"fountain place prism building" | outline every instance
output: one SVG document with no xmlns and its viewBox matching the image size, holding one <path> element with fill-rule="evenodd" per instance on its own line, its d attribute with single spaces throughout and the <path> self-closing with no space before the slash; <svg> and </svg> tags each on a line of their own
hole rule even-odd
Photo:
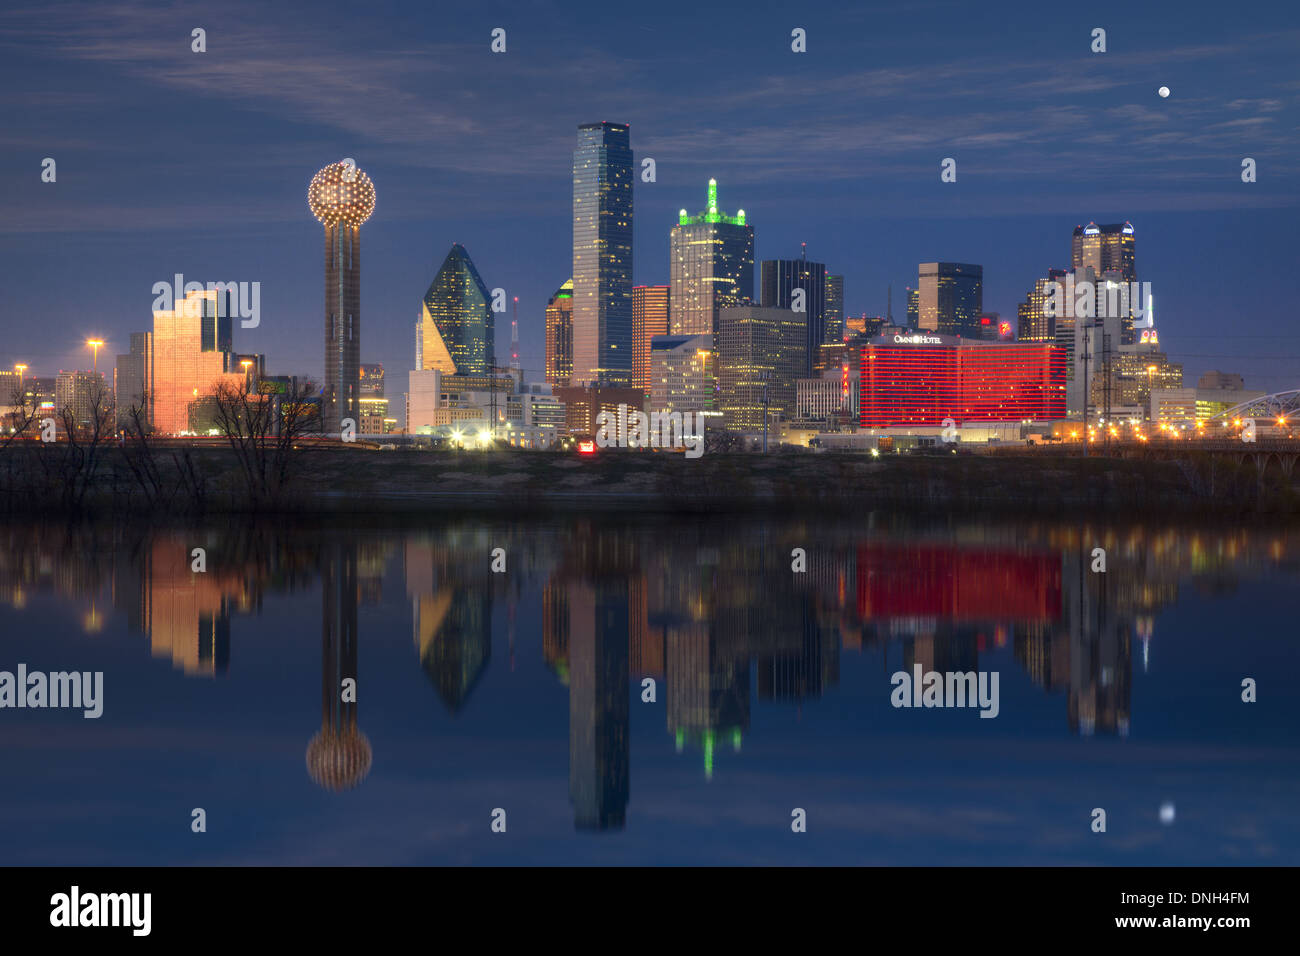
<svg viewBox="0 0 1300 956">
<path fill-rule="evenodd" d="M 308 202 L 313 215 L 323 224 L 325 233 L 325 379 L 321 405 L 322 427 L 326 433 L 340 433 L 343 418 L 360 424 L 360 227 L 372 214 L 375 204 L 375 190 L 368 176 L 349 160 L 328 165 L 318 172 L 309 185 Z"/>
<path fill-rule="evenodd" d="M 628 125 L 603 122 L 580 125 L 573 160 L 573 385 L 632 385 L 633 158 Z"/>
<path fill-rule="evenodd" d="M 488 291 L 464 246 L 454 243 L 423 298 L 420 320 L 417 325 L 416 370 L 436 369 L 447 375 L 488 376 L 495 368 L 495 323 Z"/>
</svg>

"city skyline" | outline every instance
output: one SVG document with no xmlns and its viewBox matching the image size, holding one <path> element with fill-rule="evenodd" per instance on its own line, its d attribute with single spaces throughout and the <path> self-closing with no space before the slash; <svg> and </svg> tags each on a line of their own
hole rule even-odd
<svg viewBox="0 0 1300 956">
<path fill-rule="evenodd" d="M 392 187 L 394 197 L 368 226 L 367 327 L 361 358 L 401 372 L 410 360 L 408 304 L 429 280 L 407 257 L 425 262 L 451 242 L 464 240 L 492 285 L 518 296 L 525 377 L 541 381 L 544 303 L 569 271 L 560 242 L 570 199 L 565 167 L 574 126 L 602 113 L 634 127 L 637 156 L 657 159 L 657 181 L 637 183 L 635 285 L 669 282 L 667 234 L 680 208 L 697 206 L 698 182 L 715 177 L 757 223 L 755 259 L 790 256 L 800 241 L 846 283 L 845 315 L 883 314 L 886 284 L 906 285 L 922 261 L 967 261 L 984 266 L 985 308 L 1011 317 L 1036 277 L 1069 264 L 1068 231 L 1086 223 L 1133 222 L 1143 239 L 1141 274 L 1160 296 L 1163 340 L 1192 378 L 1211 368 L 1242 373 L 1251 387 L 1274 391 L 1296 384 L 1289 368 L 1297 349 L 1273 348 L 1252 318 L 1295 296 L 1288 238 L 1298 188 L 1283 158 L 1296 137 L 1285 121 L 1296 93 L 1279 75 L 1286 30 L 1257 41 L 1248 28 L 1211 22 L 1209 6 L 1192 4 L 1171 24 L 1138 10 L 1111 24 L 1111 52 L 1090 54 L 1086 28 L 1054 25 L 1052 50 L 1064 50 L 1076 30 L 1078 51 L 996 65 L 996 52 L 1024 47 L 1026 26 L 979 52 L 959 47 L 961 11 L 938 3 L 949 14 L 920 58 L 899 14 L 882 16 L 877 35 L 889 41 L 871 69 L 863 71 L 836 30 L 811 24 L 807 60 L 789 51 L 787 26 L 767 17 L 741 27 L 771 77 L 743 86 L 706 66 L 698 68 L 717 86 L 718 118 L 701 130 L 691 121 L 700 92 L 678 78 L 666 90 L 644 81 L 656 63 L 691 53 L 663 53 L 651 41 L 687 16 L 671 7 L 646 24 L 624 26 L 633 69 L 608 92 L 588 89 L 522 119 L 525 148 L 510 156 L 411 154 L 416 136 L 377 123 L 421 108 L 405 93 L 356 120 L 305 109 L 306 131 L 287 136 L 264 123 L 292 102 L 312 108 L 318 94 L 281 82 L 205 88 L 206 71 L 239 69 L 258 77 L 265 41 L 195 55 L 178 43 L 190 81 L 160 65 L 162 21 L 65 22 L 59 39 L 10 13 L 6 36 L 34 36 L 30 48 L 69 64 L 46 112 L 19 117 L 5 134 L 18 167 L 6 185 L 8 254 L 25 278 L 14 290 L 13 309 L 42 317 L 36 328 L 9 328 L 0 364 L 27 363 L 33 376 L 86 367 L 85 337 L 105 339 L 109 355 L 128 352 L 129 334 L 148 327 L 150 284 L 177 271 L 205 280 L 261 281 L 265 294 L 261 327 L 236 331 L 241 350 L 266 354 L 267 371 L 324 377 L 324 369 L 297 354 L 320 296 L 298 204 L 302 178 L 322 162 L 350 155 Z M 258 165 L 195 182 L 194 175 L 214 169 L 201 149 L 170 173 L 150 176 L 146 194 L 128 180 L 101 181 L 131 157 L 132 147 L 112 131 L 73 124 L 108 146 L 91 156 L 53 122 L 84 112 L 86 78 L 127 75 L 138 104 L 155 103 L 180 88 L 204 121 L 178 120 L 201 148 L 213 127 L 257 143 Z M 916 112 L 926 146 L 912 149 L 891 133 L 863 149 L 856 132 L 823 151 L 792 150 L 780 140 L 786 122 L 755 121 L 747 105 L 761 90 L 790 105 L 806 104 L 809 83 L 830 88 L 824 105 L 800 116 L 814 133 L 855 103 Z M 445 39 L 455 82 L 482 86 L 505 117 L 517 78 L 541 67 L 517 30 L 508 53 L 494 60 L 474 24 L 458 23 Z M 943 86 L 958 77 L 971 89 L 1003 89 L 1005 77 L 1037 69 L 1036 93 L 1002 94 L 980 118 L 988 138 L 1018 145 L 1000 153 L 982 143 L 973 120 L 944 132 L 942 119 L 964 96 Z M 1016 110 L 1041 118 L 1049 108 L 1082 125 L 1073 140 L 1061 126 L 1060 157 L 1023 149 L 1030 126 Z M 17 48 L 9 66 L 16 103 L 35 104 L 38 88 L 18 71 L 28 52 Z M 78 305 L 72 268 L 104 304 L 91 317 Z M 1211 287 L 1189 281 L 1210 259 L 1229 280 Z M 312 66 L 292 46 L 285 54 L 288 74 L 313 77 Z M 1221 71 L 1212 90 L 1188 68 L 1198 57 Z M 511 13 L 535 29 L 561 30 L 566 20 Z M 1240 182 L 1241 156 L 1259 161 L 1259 182 Z M 939 159 L 957 157 L 958 181 L 940 183 Z M 40 159 L 59 159 L 57 182 L 40 184 Z M 890 77 L 906 60 L 915 74 L 910 93 Z M 1097 150 L 1098 136 L 1136 144 L 1132 150 Z M 100 39 L 90 52 L 67 43 L 77 36 Z M 1157 79 L 1173 88 L 1169 100 L 1154 97 Z M 456 121 L 460 108 L 450 104 L 438 129 Z M 105 219 L 105 202 L 131 211 Z M 207 228 L 191 235 L 184 224 L 198 217 Z M 1223 322 L 1250 329 L 1224 337 Z M 443 174 L 414 176 L 434 165 Z"/>
</svg>

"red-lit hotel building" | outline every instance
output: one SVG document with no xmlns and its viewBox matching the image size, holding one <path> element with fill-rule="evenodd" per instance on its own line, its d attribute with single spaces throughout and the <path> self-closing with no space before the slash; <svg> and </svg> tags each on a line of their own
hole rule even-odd
<svg viewBox="0 0 1300 956">
<path fill-rule="evenodd" d="M 864 427 L 914 426 L 940 426 L 947 417 L 959 424 L 977 422 L 1046 421 L 1066 417 L 1066 356 L 1063 348 L 1039 343 L 1000 344 L 957 337 L 920 333 L 883 336 L 862 348 L 860 380 L 860 424 Z"/>
</svg>

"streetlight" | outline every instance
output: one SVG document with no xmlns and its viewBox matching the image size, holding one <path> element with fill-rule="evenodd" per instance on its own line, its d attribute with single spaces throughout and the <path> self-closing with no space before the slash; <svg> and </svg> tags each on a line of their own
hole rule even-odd
<svg viewBox="0 0 1300 956">
<path fill-rule="evenodd" d="M 87 346 L 92 348 L 93 352 L 94 371 L 97 375 L 97 356 L 99 348 L 105 344 L 103 340 L 95 339 L 89 339 L 85 342 Z"/>
<path fill-rule="evenodd" d="M 240 364 L 243 368 L 246 380 L 246 383 L 251 382 L 250 369 L 254 363 L 253 360 L 245 358 L 240 360 Z"/>
<path fill-rule="evenodd" d="M 23 363 L 17 363 L 13 366 L 19 377 L 19 384 L 21 388 L 23 378 L 23 374 L 29 366 Z"/>
</svg>

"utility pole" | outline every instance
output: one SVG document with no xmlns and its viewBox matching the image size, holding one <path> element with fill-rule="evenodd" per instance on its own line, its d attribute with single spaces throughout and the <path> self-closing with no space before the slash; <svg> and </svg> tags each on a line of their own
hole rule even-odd
<svg viewBox="0 0 1300 956">
<path fill-rule="evenodd" d="M 1091 339 L 1090 330 L 1084 326 L 1082 363 L 1084 368 L 1083 380 L 1083 433 L 1084 447 L 1083 452 L 1084 458 L 1088 457 L 1089 451 L 1088 412 L 1088 404 L 1090 389 L 1090 383 L 1088 377 L 1089 361 L 1091 357 L 1090 346 Z"/>
</svg>

